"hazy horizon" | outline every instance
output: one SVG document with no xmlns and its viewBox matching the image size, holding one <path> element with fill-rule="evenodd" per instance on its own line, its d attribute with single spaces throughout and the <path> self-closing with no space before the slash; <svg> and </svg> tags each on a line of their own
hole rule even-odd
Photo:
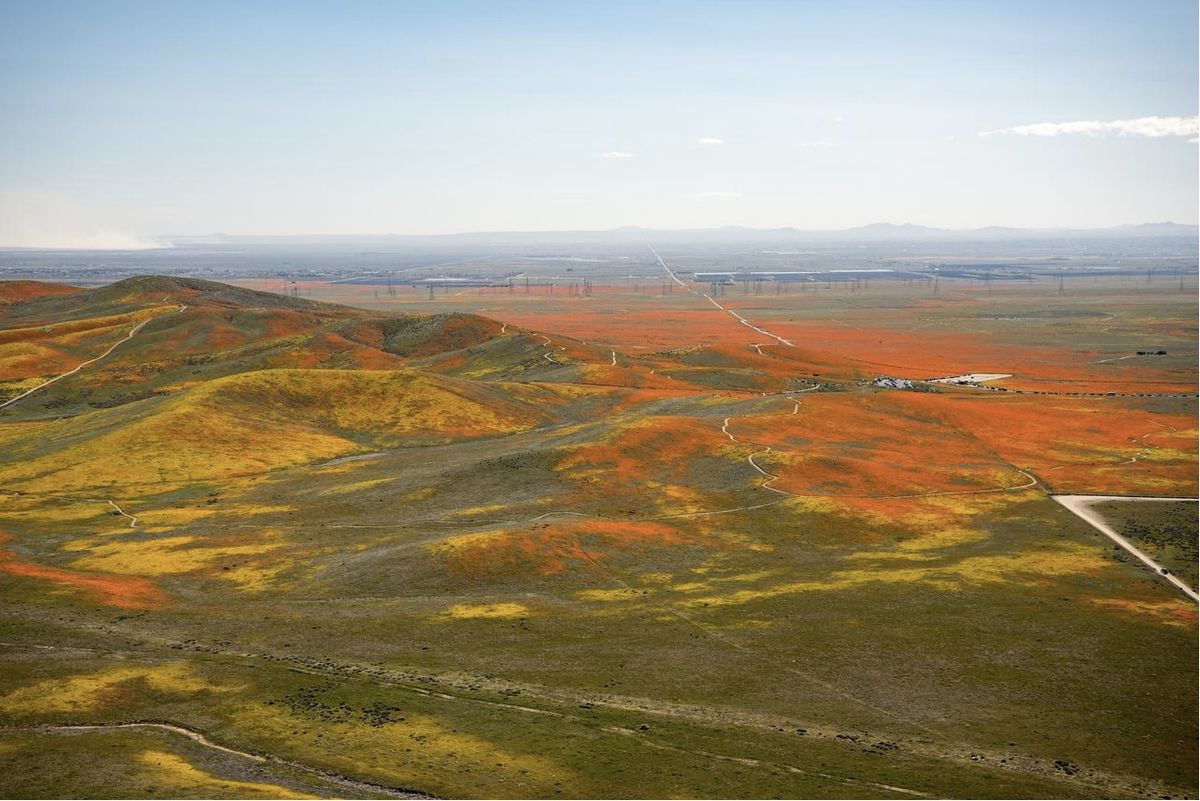
<svg viewBox="0 0 1200 801">
<path fill-rule="evenodd" d="M 294 233 L 229 233 L 217 231 L 197 234 L 155 234 L 139 236 L 136 241 L 92 242 L 80 245 L 34 246 L 0 244 L 0 251 L 113 251 L 162 250 L 184 246 L 237 241 L 259 244 L 291 239 L 296 244 L 329 240 L 343 240 L 350 243 L 387 239 L 444 240 L 488 238 L 522 238 L 537 243 L 539 237 L 566 243 L 572 234 L 584 238 L 635 233 L 648 236 L 723 236 L 734 242 L 742 235 L 753 240 L 769 241 L 772 236 L 820 241 L 928 241 L 940 239 L 972 242 L 972 234 L 995 241 L 1051 238 L 1062 233 L 1112 238 L 1127 230 L 1132 238 L 1164 239 L 1196 236 L 1200 224 L 1163 220 L 1085 228 L 1061 226 L 1030 228 L 996 225 L 967 228 L 950 228 L 912 223 L 875 222 L 838 229 L 809 229 L 786 225 L 771 228 L 735 225 L 721 225 L 702 228 L 660 228 L 632 225 L 609 228 L 589 228 L 528 230 L 467 230 L 425 234 L 381 232 L 333 234 L 318 232 Z"/>
<path fill-rule="evenodd" d="M 0 161 L 0 247 L 138 249 L 167 236 L 430 235 L 480 232 L 595 231 L 632 226 L 676 230 L 734 227 L 834 230 L 887 221 L 942 227 L 1100 228 L 1153 221 L 1197 222 L 1197 11 L 1194 3 L 977 3 L 905 5 L 866 0 L 846 4 L 682 3 L 579 5 L 526 2 L 502 7 L 474 2 L 425 6 L 364 2 L 334 9 L 318 4 L 43 4 L 11 2 L 0 38 L 0 94 L 7 157 Z"/>
</svg>

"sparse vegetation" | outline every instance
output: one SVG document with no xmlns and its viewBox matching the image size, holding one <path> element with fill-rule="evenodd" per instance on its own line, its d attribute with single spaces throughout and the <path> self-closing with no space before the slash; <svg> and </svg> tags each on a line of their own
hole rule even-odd
<svg viewBox="0 0 1200 801">
<path fill-rule="evenodd" d="M 1108 520 L 1113 521 L 1119 533 L 1128 538 L 1195 589 L 1198 585 L 1197 566 L 1200 562 L 1200 528 L 1198 524 L 1196 503 L 1132 502 L 1112 502 L 1097 505 L 1097 510 Z"/>
</svg>

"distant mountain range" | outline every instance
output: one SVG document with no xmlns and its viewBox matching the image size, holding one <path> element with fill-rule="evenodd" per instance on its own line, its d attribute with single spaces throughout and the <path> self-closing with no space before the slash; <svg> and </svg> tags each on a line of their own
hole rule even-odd
<svg viewBox="0 0 1200 801">
<path fill-rule="evenodd" d="M 803 235 L 836 235 L 851 238 L 895 239 L 998 239 L 1063 238 L 1134 238 L 1151 237 L 1196 238 L 1200 233 L 1200 226 L 1180 224 L 1172 222 L 1129 224 L 1107 228 L 1085 229 L 1061 228 L 1039 228 L 1035 229 L 995 226 L 970 229 L 949 229 L 923 226 L 907 223 L 898 225 L 889 223 L 877 223 L 831 232 L 796 232 Z"/>
<path fill-rule="evenodd" d="M 698 229 L 658 229 L 633 226 L 602 230 L 503 232 L 470 232 L 435 235 L 401 235 L 230 236 L 226 235 L 163 237 L 167 241 L 180 245 L 223 244 L 246 246 L 313 245 L 337 246 L 352 243 L 362 247 L 402 244 L 468 244 L 501 243 L 505 244 L 592 243 L 631 241 L 679 241 L 684 240 L 722 242 L 755 241 L 957 241 L 1131 239 L 1200 239 L 1200 226 L 1167 222 L 1157 222 L 1101 228 L 1022 228 L 995 226 L 966 229 L 949 229 L 910 224 L 876 223 L 838 230 L 815 230 L 792 227 L 756 228 L 738 226 Z"/>
<path fill-rule="evenodd" d="M 913 224 L 874 223 L 845 229 L 821 230 L 792 227 L 762 228 L 736 226 L 690 229 L 661 229 L 633 226 L 601 230 L 524 231 L 489 231 L 442 234 L 310 235 L 166 235 L 147 238 L 154 245 L 139 250 L 148 254 L 164 249 L 251 253 L 258 251 L 366 252 L 413 248 L 417 249 L 563 247 L 574 245 L 651 244 L 824 243 L 855 244 L 897 242 L 1021 242 L 1134 240 L 1170 241 L 1174 247 L 1200 241 L 1200 226 L 1166 221 L 1101 228 L 1023 228 L 996 226 L 964 229 L 937 228 Z M 59 253 L 59 248 L 0 247 L 3 253 Z M 104 252 L 135 252 L 108 250 Z"/>
</svg>

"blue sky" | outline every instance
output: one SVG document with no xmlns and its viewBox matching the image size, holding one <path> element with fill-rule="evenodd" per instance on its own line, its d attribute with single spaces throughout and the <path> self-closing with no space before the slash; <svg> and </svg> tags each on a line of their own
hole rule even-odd
<svg viewBox="0 0 1200 801">
<path fill-rule="evenodd" d="M 183 3 L 8 2 L 0 3 L 0 245 L 52 239 L 119 243 L 161 233 L 421 233 L 475 230 L 545 230 L 620 226 L 701 227 L 727 224 L 834 228 L 884 220 L 946 226 L 1095 226 L 1155 220 L 1197 221 L 1197 18 L 1195 2 L 783 2 Z"/>
</svg>

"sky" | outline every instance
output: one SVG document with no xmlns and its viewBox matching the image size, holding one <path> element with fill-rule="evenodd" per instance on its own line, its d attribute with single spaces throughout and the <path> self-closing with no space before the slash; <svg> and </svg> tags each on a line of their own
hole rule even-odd
<svg viewBox="0 0 1200 801">
<path fill-rule="evenodd" d="M 1197 4 L 1192 0 L 977 2 L 971 0 L 594 2 L 81 2 L 0 0 L 0 246 L 135 248 L 174 234 L 418 234 L 466 231 L 602 229 L 623 226 L 698 228 L 731 225 L 835 229 L 877 221 L 958 228 L 993 225 L 1094 227 L 1153 221 L 1197 222 Z"/>
</svg>

